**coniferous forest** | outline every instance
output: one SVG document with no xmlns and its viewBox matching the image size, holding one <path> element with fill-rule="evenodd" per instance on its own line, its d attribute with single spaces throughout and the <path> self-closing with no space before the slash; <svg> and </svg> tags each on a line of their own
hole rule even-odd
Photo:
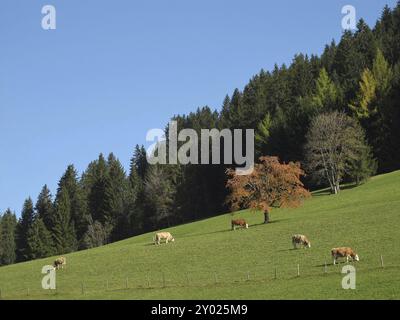
<svg viewBox="0 0 400 320">
<path fill-rule="evenodd" d="M 306 172 L 303 183 L 311 190 L 330 186 L 315 171 L 315 157 L 307 152 L 318 137 L 318 124 L 343 114 L 347 117 L 343 120 L 355 129 L 344 137 L 349 141 L 358 140 L 360 152 L 354 161 L 343 165 L 343 171 L 338 182 L 361 183 L 373 174 L 389 172 L 400 168 L 400 1 L 395 8 L 384 7 L 380 18 L 372 28 L 361 19 L 355 31 L 345 31 L 338 43 L 332 42 L 326 45 L 321 56 L 300 54 L 295 55 L 290 65 L 277 65 L 271 70 L 262 70 L 251 79 L 244 88 L 235 90 L 224 97 L 221 107 L 216 111 L 205 105 L 186 115 L 175 115 L 171 118 L 177 121 L 179 129 L 192 128 L 198 132 L 202 129 L 255 129 L 256 159 L 263 155 L 278 156 L 282 162 L 296 161 L 301 163 Z M 78 173 L 73 165 L 69 165 L 59 180 L 57 189 L 53 195 L 45 184 L 37 198 L 26 198 L 18 221 L 14 212 L 10 209 L 0 215 L 0 266 L 99 246 L 139 234 L 224 213 L 229 210 L 226 200 L 228 194 L 226 173 L 227 165 L 148 165 L 145 147 L 137 144 L 133 151 L 128 173 L 114 154 L 105 155 L 101 154 L 87 166 L 83 173 Z"/>
</svg>

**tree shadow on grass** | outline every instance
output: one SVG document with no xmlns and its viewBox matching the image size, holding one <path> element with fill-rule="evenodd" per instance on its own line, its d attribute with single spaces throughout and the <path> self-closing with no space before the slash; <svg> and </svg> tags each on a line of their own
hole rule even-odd
<svg viewBox="0 0 400 320">
<path fill-rule="evenodd" d="M 280 222 L 284 220 L 288 220 L 286 219 L 276 219 L 272 220 L 268 223 L 266 224 L 263 222 L 250 225 L 249 228 L 256 226 L 260 226 L 263 225 L 268 226 L 268 225 Z"/>
<path fill-rule="evenodd" d="M 222 229 L 218 230 L 209 232 L 192 234 L 188 234 L 181 237 L 179 238 L 188 238 L 214 234 L 228 232 L 233 232 L 233 230 L 229 227 L 230 228 Z M 268 224 L 264 224 L 263 222 L 250 225 L 249 224 L 249 228 L 265 225 L 268 225 L 280 222 L 287 219 L 278 219 L 274 220 L 271 220 Z M 238 228 L 234 231 L 238 232 L 246 230 L 245 228 Z M 150 242 L 152 243 L 147 243 L 143 245 L 145 246 L 154 246 L 154 242 Z M 163 245 L 165 243 L 163 243 L 159 245 Z"/>
<path fill-rule="evenodd" d="M 230 229 L 218 230 L 210 232 L 204 233 L 193 235 L 194 236 L 208 235 L 212 234 L 221 233 L 227 232 L 231 232 L 232 230 L 229 228 Z M 187 236 L 189 237 L 192 235 Z M 240 229 L 235 229 L 238 230 Z"/>
<path fill-rule="evenodd" d="M 317 191 L 313 191 L 312 194 L 313 197 L 325 196 L 334 195 L 329 188 L 325 188 Z M 349 183 L 340 186 L 340 190 L 347 190 L 352 189 L 358 186 L 356 183 Z"/>
<path fill-rule="evenodd" d="M 327 189 L 322 189 L 324 190 L 315 191 L 312 193 L 312 197 L 327 196 L 332 195 L 332 193 Z"/>
<path fill-rule="evenodd" d="M 277 251 L 277 252 L 281 252 L 292 251 L 298 250 L 300 249 L 292 248 L 288 248 L 286 249 L 282 249 Z"/>
</svg>

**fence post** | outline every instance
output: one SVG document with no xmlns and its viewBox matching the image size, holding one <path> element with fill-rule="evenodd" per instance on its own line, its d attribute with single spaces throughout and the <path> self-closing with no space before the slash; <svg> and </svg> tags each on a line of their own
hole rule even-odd
<svg viewBox="0 0 400 320">
<path fill-rule="evenodd" d="M 325 260 L 324 273 L 327 274 L 327 264 Z"/>
<path fill-rule="evenodd" d="M 274 271 L 274 279 L 277 279 L 277 269 L 275 266 Z"/>
<path fill-rule="evenodd" d="M 214 274 L 215 283 L 216 285 L 218 281 L 217 274 L 215 271 Z"/>
<path fill-rule="evenodd" d="M 250 275 L 248 270 L 247 273 L 247 281 L 250 281 Z"/>
<path fill-rule="evenodd" d="M 381 262 L 381 267 L 384 268 L 384 264 L 383 257 L 381 254 L 380 258 Z"/>
<path fill-rule="evenodd" d="M 297 265 L 297 277 L 301 276 L 300 275 L 300 267 L 298 263 Z"/>
<path fill-rule="evenodd" d="M 186 272 L 186 277 L 187 285 L 189 286 L 190 285 L 189 274 L 190 273 Z"/>
</svg>

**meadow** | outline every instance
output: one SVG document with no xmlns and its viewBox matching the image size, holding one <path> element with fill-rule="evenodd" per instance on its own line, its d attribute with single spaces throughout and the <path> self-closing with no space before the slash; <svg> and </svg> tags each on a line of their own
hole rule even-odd
<svg viewBox="0 0 400 320">
<path fill-rule="evenodd" d="M 155 246 L 152 242 L 153 233 L 138 236 L 98 248 L 67 254 L 67 269 L 57 271 L 57 290 L 45 290 L 41 289 L 42 267 L 53 262 L 55 257 L 0 267 L 0 299 L 400 299 L 400 251 L 399 240 L 400 214 L 400 170 L 388 174 L 377 176 L 361 186 L 346 186 L 339 195 L 331 195 L 325 190 L 318 191 L 298 209 L 274 209 L 271 215 L 272 223 L 264 225 L 262 213 L 245 210 L 232 214 L 227 214 L 167 229 L 177 238 L 173 244 Z M 341 270 L 345 263 L 333 266 L 330 249 L 339 246 L 349 246 L 356 250 L 361 260 L 352 264 L 356 267 L 356 290 L 344 290 L 341 285 L 342 277 Z M 293 249 L 290 236 L 295 233 L 308 235 L 312 245 L 310 249 Z M 229 230 L 231 217 L 247 219 L 250 229 Z"/>
</svg>

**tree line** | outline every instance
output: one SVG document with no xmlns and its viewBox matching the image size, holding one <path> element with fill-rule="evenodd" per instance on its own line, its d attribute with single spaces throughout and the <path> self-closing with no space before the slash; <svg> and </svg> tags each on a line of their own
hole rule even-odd
<svg viewBox="0 0 400 320">
<path fill-rule="evenodd" d="M 386 6 L 372 29 L 361 18 L 355 31 L 345 31 L 338 44 L 333 41 L 327 45 L 320 56 L 296 54 L 290 65 L 277 65 L 270 71 L 260 70 L 242 90 L 237 89 L 225 97 L 219 111 L 204 106 L 186 115 L 174 115 L 172 119 L 177 121 L 178 129 L 191 128 L 200 133 L 200 129 L 255 129 L 255 156 L 276 155 L 283 163 L 300 162 L 306 173 L 300 180 L 310 189 L 328 185 L 334 194 L 340 191 L 340 182 L 360 183 L 376 172 L 382 173 L 400 169 L 400 27 L 400 2 L 392 9 Z M 213 216 L 228 211 L 227 199 L 230 191 L 227 187 L 229 165 L 148 165 L 145 147 L 136 145 L 129 170 L 125 171 L 119 160 L 112 153 L 106 157 L 102 154 L 80 175 L 71 164 L 60 179 L 54 196 L 45 185 L 36 200 L 29 198 L 25 201 L 19 220 L 9 208 L 0 217 L 0 265 L 29 260 L 94 247 L 160 228 Z"/>
</svg>

